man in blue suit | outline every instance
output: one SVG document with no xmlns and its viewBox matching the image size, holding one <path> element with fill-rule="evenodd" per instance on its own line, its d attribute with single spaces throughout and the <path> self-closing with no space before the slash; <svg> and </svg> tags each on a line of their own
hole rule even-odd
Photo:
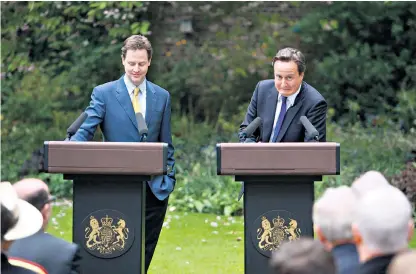
<svg viewBox="0 0 416 274">
<path fill-rule="evenodd" d="M 90 104 L 86 110 L 88 117 L 70 141 L 89 141 L 93 139 L 97 126 L 100 125 L 105 141 L 112 142 L 140 142 L 141 138 L 138 132 L 138 125 L 136 120 L 135 113 L 141 112 L 145 119 L 148 129 L 147 142 L 163 142 L 168 144 L 168 154 L 167 158 L 168 174 L 164 176 L 157 176 L 148 182 L 146 192 L 146 219 L 145 268 L 147 272 L 161 231 L 168 203 L 169 194 L 173 191 L 175 185 L 174 156 L 174 148 L 172 142 L 170 121 L 171 117 L 171 101 L 169 92 L 147 80 L 146 75 L 151 62 L 152 54 L 152 45 L 146 37 L 139 35 L 133 35 L 125 40 L 121 51 L 122 63 L 126 72 L 120 79 L 95 87 L 92 93 Z"/>
</svg>

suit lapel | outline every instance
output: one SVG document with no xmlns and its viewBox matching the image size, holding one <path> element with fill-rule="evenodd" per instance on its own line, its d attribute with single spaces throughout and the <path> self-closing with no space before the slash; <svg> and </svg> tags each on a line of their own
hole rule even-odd
<svg viewBox="0 0 416 274">
<path fill-rule="evenodd" d="M 147 125 L 150 125 L 151 120 L 153 116 L 153 112 L 155 108 L 157 100 L 157 96 L 152 84 L 148 81 L 146 81 L 146 116 L 145 120 Z"/>
<path fill-rule="evenodd" d="M 270 119 L 265 119 L 263 127 L 264 130 L 268 130 L 267 131 L 264 132 L 265 140 L 262 140 L 265 142 L 269 140 L 272 132 L 275 115 L 277 104 L 278 97 L 278 93 L 275 87 L 273 87 L 270 92 L 266 100 L 266 106 L 265 108 L 266 112 L 264 117 L 270 117 Z"/>
<path fill-rule="evenodd" d="M 132 103 L 122 76 L 118 81 L 117 85 L 116 94 L 116 98 L 133 124 L 136 128 L 138 131 L 138 127 Z"/>
<path fill-rule="evenodd" d="M 276 142 L 280 142 L 289 127 L 293 120 L 296 115 L 300 109 L 301 108 L 304 95 L 304 87 L 302 82 L 302 86 L 300 92 L 296 98 L 294 105 L 287 110 L 282 126 L 277 137 Z"/>
</svg>

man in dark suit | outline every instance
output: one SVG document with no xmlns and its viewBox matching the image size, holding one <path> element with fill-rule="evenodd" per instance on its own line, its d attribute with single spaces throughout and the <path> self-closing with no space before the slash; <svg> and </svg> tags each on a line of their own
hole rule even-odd
<svg viewBox="0 0 416 274">
<path fill-rule="evenodd" d="M 358 252 L 353 239 L 351 227 L 353 221 L 355 206 L 357 202 L 357 198 L 351 188 L 346 186 L 342 186 L 337 188 L 329 188 L 324 193 L 314 204 L 313 209 L 313 215 L 314 231 L 318 238 L 326 249 L 330 251 L 334 258 L 337 270 L 336 274 L 348 274 L 357 272 L 359 264 Z"/>
<path fill-rule="evenodd" d="M 19 197 L 28 202 L 38 209 L 41 213 L 43 218 L 43 224 L 41 229 L 35 234 L 25 238 L 15 241 L 9 249 L 9 255 L 15 258 L 19 258 L 32 261 L 42 266 L 50 274 L 71 274 L 80 273 L 79 268 L 79 248 L 76 244 L 60 239 L 49 234 L 45 231 L 50 219 L 52 210 L 51 203 L 52 199 L 47 184 L 38 179 L 23 179 L 13 185 Z"/>
<path fill-rule="evenodd" d="M 413 235 L 414 229 L 414 221 L 412 217 L 412 207 L 408 199 L 404 193 L 397 188 L 384 186 L 367 193 L 360 198 L 356 206 L 354 221 L 352 225 L 352 231 L 361 264 L 356 274 L 385 274 L 391 262 L 396 255 L 408 251 L 408 245 Z"/>
<path fill-rule="evenodd" d="M 245 128 L 257 117 L 262 117 L 262 126 L 249 137 L 253 142 L 302 142 L 312 140 L 307 135 L 303 126 L 299 121 L 301 116 L 306 116 L 319 133 L 319 141 L 323 142 L 326 141 L 326 123 L 327 103 L 321 94 L 311 86 L 303 81 L 304 73 L 306 68 L 304 55 L 298 50 L 291 48 L 284 48 L 277 53 L 273 60 L 274 74 L 274 80 L 270 79 L 261 81 L 257 84 L 244 120 L 240 127 L 240 133 Z M 244 141 L 240 135 L 240 141 Z"/>
<path fill-rule="evenodd" d="M 167 208 L 169 195 L 173 190 L 176 183 L 174 165 L 174 149 L 171 134 L 171 100 L 169 92 L 145 78 L 152 59 L 152 46 L 146 37 L 139 35 L 133 35 L 125 40 L 124 45 L 121 50 L 121 59 L 126 73 L 117 80 L 95 87 L 92 93 L 90 105 L 86 110 L 88 117 L 77 132 L 70 140 L 75 141 L 91 141 L 99 124 L 107 142 L 141 142 L 135 114 L 140 112 L 144 117 L 148 128 L 147 142 L 163 142 L 168 144 L 167 166 L 168 174 L 163 176 L 155 176 L 146 185 L 146 203 L 145 232 L 146 236 L 145 245 L 145 269 L 148 270 L 162 227 Z"/>
</svg>

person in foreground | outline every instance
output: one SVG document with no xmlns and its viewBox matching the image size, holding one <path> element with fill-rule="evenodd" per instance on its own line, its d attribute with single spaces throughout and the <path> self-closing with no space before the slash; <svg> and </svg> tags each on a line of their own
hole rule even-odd
<svg viewBox="0 0 416 274">
<path fill-rule="evenodd" d="M 53 200 L 50 194 L 48 186 L 42 181 L 38 179 L 32 179 L 30 178 L 21 180 L 13 185 L 20 199 L 27 201 L 41 212 L 43 219 L 42 227 L 34 234 L 26 238 L 15 241 L 11 246 L 9 250 L 9 255 L 15 257 L 35 262 L 45 268 L 49 274 L 73 274 L 80 273 L 79 266 L 80 258 L 78 245 L 66 241 L 53 236 L 46 232 L 46 229 L 51 217 L 52 210 L 51 201 Z"/>
<path fill-rule="evenodd" d="M 262 118 L 262 125 L 248 138 L 252 142 L 304 142 L 313 140 L 307 134 L 304 127 L 300 122 L 300 116 L 306 116 L 319 133 L 319 141 L 326 142 L 326 124 L 327 104 L 323 96 L 314 88 L 302 80 L 306 69 L 305 57 L 299 50 L 292 48 L 285 48 L 278 51 L 273 60 L 274 75 L 274 79 L 260 81 L 257 85 L 254 91 L 243 122 L 240 126 L 240 142 L 244 142 L 241 136 L 242 131 L 257 117 Z"/>
<path fill-rule="evenodd" d="M 358 201 L 352 227 L 353 237 L 358 251 L 361 264 L 357 272 L 360 274 L 371 274 L 375 273 L 380 274 L 386 273 L 388 267 L 393 257 L 399 253 L 408 251 L 408 244 L 413 234 L 412 208 L 410 203 L 405 194 L 395 187 L 381 187 L 365 195 Z"/>
<path fill-rule="evenodd" d="M 314 230 L 318 238 L 327 250 L 331 252 L 335 260 L 338 274 L 344 274 L 355 273 L 359 265 L 359 260 L 357 251 L 352 234 L 351 227 L 353 221 L 355 206 L 357 202 L 357 198 L 353 191 L 348 186 L 343 186 L 336 188 L 330 188 L 325 191 L 321 198 L 316 201 L 313 207 L 313 216 Z"/>
<path fill-rule="evenodd" d="M 388 274 L 412 274 L 416 273 L 416 251 L 412 250 L 407 251 L 409 252 L 404 252 L 395 256 L 395 257 L 391 262 L 388 268 L 387 273 Z"/>
<path fill-rule="evenodd" d="M 145 253 L 145 268 L 147 272 L 154 253 L 167 209 L 169 195 L 173 190 L 175 185 L 174 152 L 171 133 L 171 99 L 168 91 L 146 79 L 146 75 L 151 63 L 153 50 L 150 42 L 146 37 L 139 35 L 133 35 L 126 39 L 121 50 L 121 60 L 126 73 L 117 80 L 95 87 L 92 93 L 90 104 L 85 111 L 88 117 L 70 141 L 89 141 L 93 139 L 96 129 L 100 125 L 106 142 L 141 142 L 141 137 L 138 132 L 138 125 L 135 114 L 141 113 L 145 119 L 148 130 L 147 142 L 162 142 L 168 144 L 167 166 L 168 174 L 163 176 L 155 176 L 146 184 Z"/>
<path fill-rule="evenodd" d="M 37 232 L 42 227 L 42 217 L 40 212 L 34 207 L 25 201 L 19 199 L 11 184 L 8 182 L 0 182 L 0 189 L 1 213 L 1 269 L 0 273 L 5 274 L 30 274 L 34 273 L 43 274 L 47 273 L 41 267 L 30 261 L 16 261 L 6 255 L 14 241 L 30 236 Z"/>
<path fill-rule="evenodd" d="M 303 237 L 295 241 L 283 243 L 278 251 L 273 253 L 270 261 L 270 265 L 274 273 L 279 274 L 332 274 L 336 273 L 336 269 L 334 260 L 332 256 L 319 241 L 307 237 Z"/>
</svg>

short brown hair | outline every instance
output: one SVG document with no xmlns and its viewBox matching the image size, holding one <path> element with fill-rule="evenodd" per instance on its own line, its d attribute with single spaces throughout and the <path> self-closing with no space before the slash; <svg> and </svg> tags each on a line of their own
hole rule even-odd
<svg viewBox="0 0 416 274">
<path fill-rule="evenodd" d="M 306 62 L 305 57 L 302 52 L 296 49 L 288 47 L 289 48 L 285 48 L 278 51 L 272 62 L 273 67 L 276 61 L 288 62 L 292 61 L 296 63 L 297 65 L 299 74 L 305 72 L 306 68 Z"/>
<path fill-rule="evenodd" d="M 302 238 L 295 241 L 283 243 L 280 248 L 273 255 L 270 261 L 270 265 L 275 273 L 284 274 L 331 274 L 336 273 L 336 268 L 333 256 L 328 252 L 324 248 L 320 242 L 311 238 Z"/>
<path fill-rule="evenodd" d="M 153 51 L 150 41 L 144 36 L 140 35 L 132 35 L 125 40 L 124 43 L 123 47 L 121 49 L 121 54 L 123 58 L 124 59 L 128 50 L 140 50 L 144 49 L 147 51 L 148 59 L 149 61 L 152 57 Z"/>
</svg>

